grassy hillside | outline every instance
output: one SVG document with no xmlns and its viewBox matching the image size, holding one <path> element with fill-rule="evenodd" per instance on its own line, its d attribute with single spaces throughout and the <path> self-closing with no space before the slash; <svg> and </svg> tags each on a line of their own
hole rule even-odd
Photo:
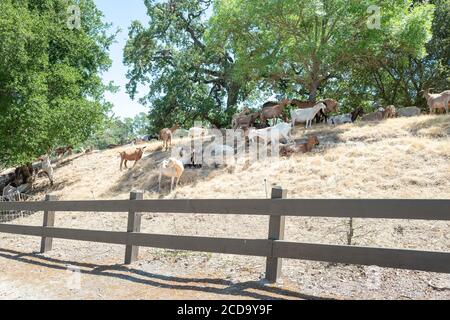
<svg viewBox="0 0 450 320">
<path fill-rule="evenodd" d="M 181 180 L 179 189 L 168 195 L 168 179 L 163 180 L 163 193 L 165 198 L 265 198 L 265 178 L 269 189 L 271 185 L 280 185 L 289 190 L 289 196 L 299 198 L 450 198 L 450 116 L 424 116 L 415 118 L 404 118 L 392 119 L 379 123 L 361 123 L 354 125 L 350 124 L 336 127 L 322 126 L 306 131 L 301 127 L 296 128 L 294 136 L 298 142 L 304 141 L 308 134 L 316 134 L 321 142 L 320 146 L 309 155 L 296 155 L 291 158 L 269 159 L 250 163 L 233 171 L 228 168 L 213 170 L 187 170 Z M 161 142 L 150 144 L 144 159 L 132 170 L 119 171 L 120 160 L 118 154 L 123 148 L 101 152 L 77 159 L 56 170 L 56 184 L 54 189 L 47 189 L 47 181 L 43 178 L 38 181 L 36 197 L 42 197 L 45 192 L 52 192 L 64 199 L 107 199 L 126 198 L 132 189 L 145 190 L 145 198 L 158 198 L 158 164 L 171 154 L 159 151 Z"/>
</svg>

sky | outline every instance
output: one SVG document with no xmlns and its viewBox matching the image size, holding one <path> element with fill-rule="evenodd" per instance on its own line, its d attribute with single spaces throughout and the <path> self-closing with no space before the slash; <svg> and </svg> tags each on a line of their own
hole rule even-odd
<svg viewBox="0 0 450 320">
<path fill-rule="evenodd" d="M 126 76 L 127 68 L 123 63 L 123 50 L 127 41 L 128 29 L 133 20 L 140 20 L 145 26 L 149 20 L 146 14 L 146 8 L 143 0 L 95 0 L 96 5 L 104 14 L 104 22 L 113 23 L 112 30 L 121 29 L 116 39 L 116 43 L 113 44 L 110 49 L 110 56 L 113 62 L 109 71 L 103 74 L 103 80 L 105 84 L 113 81 L 115 85 L 120 87 L 119 92 L 106 94 L 106 99 L 114 105 L 113 111 L 116 116 L 123 117 L 133 117 L 141 112 L 147 113 L 148 108 L 142 105 L 136 100 L 133 101 L 126 92 L 126 86 L 127 80 Z"/>
</svg>

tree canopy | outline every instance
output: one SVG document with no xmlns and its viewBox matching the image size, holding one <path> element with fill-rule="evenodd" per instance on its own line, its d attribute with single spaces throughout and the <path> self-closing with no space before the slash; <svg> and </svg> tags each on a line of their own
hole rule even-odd
<svg viewBox="0 0 450 320">
<path fill-rule="evenodd" d="M 150 88 L 141 99 L 142 103 L 151 105 L 151 119 L 153 130 L 157 131 L 165 126 L 171 126 L 176 121 L 187 124 L 191 124 L 196 120 L 205 120 L 218 127 L 224 126 L 230 122 L 231 117 L 236 110 L 238 102 L 246 98 L 248 91 L 248 84 L 234 77 L 237 73 L 235 60 L 231 51 L 225 49 L 221 44 L 213 45 L 207 43 L 205 38 L 208 28 L 208 18 L 213 6 L 213 0 L 183 0 L 160 2 L 149 0 L 145 0 L 150 20 L 149 25 L 144 27 L 139 21 L 133 22 L 129 32 L 129 38 L 124 55 L 125 62 L 130 68 L 128 74 L 129 81 L 128 88 L 130 95 L 134 98 L 137 92 L 138 85 L 142 84 Z"/>
<path fill-rule="evenodd" d="M 110 105 L 104 101 L 104 91 L 110 88 L 102 83 L 100 74 L 109 68 L 111 62 L 107 52 L 114 38 L 114 34 L 108 34 L 109 25 L 102 20 L 102 14 L 96 7 L 93 0 L 68 1 L 64 0 L 1 0 L 0 6 L 0 165 L 16 165 L 31 161 L 51 148 L 61 144 L 76 144 L 86 140 L 96 129 L 105 117 Z M 79 24 L 76 10 L 71 10 L 70 5 L 75 5 L 80 9 Z"/>
<path fill-rule="evenodd" d="M 149 90 L 141 96 L 141 102 L 150 107 L 149 117 L 154 131 L 177 122 L 189 125 L 196 119 L 211 122 L 215 127 L 227 126 L 238 105 L 258 97 L 263 92 L 315 101 L 320 98 L 331 97 L 339 100 L 348 108 L 363 105 L 399 103 L 403 105 L 419 103 L 418 92 L 433 79 L 445 86 L 449 51 L 439 44 L 448 37 L 442 26 L 448 24 L 448 0 L 423 1 L 403 0 L 314 0 L 310 1 L 228 0 L 207 1 L 183 0 L 157 1 L 145 0 L 150 21 L 147 27 L 135 21 L 129 30 L 129 39 L 124 55 L 125 62 L 129 67 L 129 80 L 128 91 L 133 98 L 138 95 L 137 88 L 141 85 Z"/>
</svg>

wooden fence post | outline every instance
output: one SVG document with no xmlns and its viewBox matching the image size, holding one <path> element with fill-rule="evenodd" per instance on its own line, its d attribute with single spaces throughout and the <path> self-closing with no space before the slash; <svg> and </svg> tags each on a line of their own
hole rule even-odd
<svg viewBox="0 0 450 320">
<path fill-rule="evenodd" d="M 142 214 L 130 211 L 128 214 L 128 221 L 127 232 L 131 233 L 136 232 L 140 232 Z M 138 258 L 139 246 L 127 245 L 125 255 L 125 264 L 130 264 L 136 261 Z M 143 192 L 130 192 L 130 200 L 143 200 Z"/>
<path fill-rule="evenodd" d="M 268 240 L 284 240 L 285 222 L 285 216 L 270 216 L 269 225 L 269 231 Z M 282 265 L 282 259 L 274 257 L 268 257 L 266 263 L 266 280 L 272 283 L 276 283 L 278 279 L 281 275 Z M 271 199 L 285 199 L 287 196 L 287 190 L 285 190 L 281 187 L 276 187 L 272 189 Z"/>
<path fill-rule="evenodd" d="M 44 214 L 43 223 L 43 227 L 54 227 L 55 217 L 55 212 L 53 211 L 45 211 Z M 45 253 L 52 250 L 52 246 L 53 238 L 43 236 L 41 239 L 41 246 L 40 253 Z M 57 197 L 54 195 L 47 194 L 45 198 L 45 201 L 56 201 Z"/>
</svg>

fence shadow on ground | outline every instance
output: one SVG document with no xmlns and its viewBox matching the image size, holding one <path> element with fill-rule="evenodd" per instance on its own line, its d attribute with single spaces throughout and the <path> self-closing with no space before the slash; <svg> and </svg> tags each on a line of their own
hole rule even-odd
<svg viewBox="0 0 450 320">
<path fill-rule="evenodd" d="M 133 282 L 157 288 L 178 290 L 193 291 L 237 297 L 243 297 L 261 300 L 277 300 L 290 299 L 313 300 L 335 300 L 331 298 L 313 296 L 274 286 L 265 284 L 261 281 L 251 281 L 236 283 L 227 280 L 211 278 L 190 278 L 160 275 L 128 267 L 120 264 L 114 265 L 100 265 L 89 263 L 83 263 L 52 258 L 36 253 L 23 253 L 6 249 L 0 249 L 0 257 L 31 265 L 58 270 L 67 270 L 68 265 L 79 268 L 81 274 L 92 275 L 115 278 L 120 280 Z M 257 292 L 247 290 L 257 290 Z"/>
</svg>

